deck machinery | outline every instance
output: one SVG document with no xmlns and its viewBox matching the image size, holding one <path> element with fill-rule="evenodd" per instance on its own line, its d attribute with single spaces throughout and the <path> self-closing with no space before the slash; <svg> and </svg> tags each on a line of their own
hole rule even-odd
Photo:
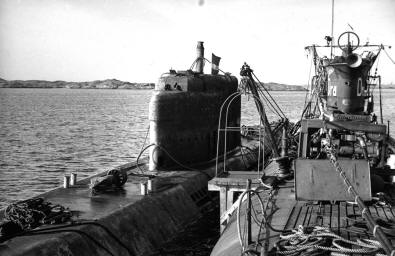
<svg viewBox="0 0 395 256">
<path fill-rule="evenodd" d="M 380 76 L 372 75 L 371 71 L 377 57 L 383 46 L 379 45 L 369 45 L 359 46 L 359 36 L 353 32 L 344 32 L 339 38 L 337 48 L 341 49 L 341 55 L 337 56 L 333 54 L 332 38 L 327 36 L 327 46 L 312 45 L 305 48 L 312 54 L 315 70 L 315 74 L 312 79 L 309 99 L 306 103 L 301 124 L 299 140 L 298 157 L 294 162 L 295 174 L 295 192 L 297 200 L 332 200 L 341 201 L 354 199 L 348 193 L 343 181 L 335 171 L 324 147 L 329 144 L 334 148 L 338 157 L 338 161 L 350 181 L 363 200 L 371 200 L 371 194 L 380 190 L 380 185 L 384 183 L 382 176 L 372 175 L 373 171 L 379 171 L 384 167 L 386 154 L 387 126 L 383 124 L 381 109 L 381 85 Z M 374 99 L 373 92 L 377 86 L 380 93 L 380 124 L 377 116 L 373 112 Z M 322 57 L 316 52 L 324 47 L 330 48 L 330 57 Z"/>
</svg>

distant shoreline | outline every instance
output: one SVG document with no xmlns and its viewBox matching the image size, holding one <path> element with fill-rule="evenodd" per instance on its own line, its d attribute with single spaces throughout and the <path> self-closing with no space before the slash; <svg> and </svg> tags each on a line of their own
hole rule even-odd
<svg viewBox="0 0 395 256">
<path fill-rule="evenodd" d="M 145 89 L 150 89 L 154 88 L 155 84 L 153 83 L 134 83 L 122 81 L 115 79 L 98 80 L 86 82 L 76 82 L 56 81 L 34 80 L 12 80 L 8 81 L 0 78 L 0 88 L 37 88 L 50 89 L 54 88 L 83 89 Z"/>
<path fill-rule="evenodd" d="M 5 80 L 0 78 L 0 88 L 23 88 L 46 89 L 60 89 L 64 88 L 71 89 L 116 89 L 139 90 L 148 90 L 156 88 L 154 83 L 135 83 L 122 81 L 115 79 L 98 80 L 86 82 L 76 82 L 56 81 L 34 80 Z M 265 88 L 270 91 L 306 91 L 305 86 L 295 85 L 290 85 L 280 84 L 271 82 L 269 83 L 264 83 Z"/>
<path fill-rule="evenodd" d="M 65 88 L 70 89 L 114 89 L 137 90 L 150 90 L 155 88 L 155 83 L 138 83 L 122 81 L 115 79 L 98 80 L 86 82 L 78 82 L 56 81 L 34 80 L 5 80 L 0 78 L 0 88 L 21 88 L 44 89 L 61 89 Z M 307 91 L 306 87 L 301 85 L 292 85 L 282 84 L 271 82 L 263 83 L 265 87 L 268 91 Z M 390 84 L 388 85 L 383 85 L 381 89 L 395 89 L 395 85 Z"/>
</svg>

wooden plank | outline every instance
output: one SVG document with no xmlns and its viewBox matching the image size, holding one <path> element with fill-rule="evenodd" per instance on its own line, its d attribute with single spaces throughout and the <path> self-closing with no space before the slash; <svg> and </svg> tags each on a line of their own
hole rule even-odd
<svg viewBox="0 0 395 256">
<path fill-rule="evenodd" d="M 297 211 L 296 219 L 295 219 L 293 228 L 295 229 L 295 228 L 297 229 L 299 225 L 302 225 L 302 223 L 306 210 L 306 206 L 305 208 L 303 203 L 303 205 L 301 204 L 298 213 Z"/>
<path fill-rule="evenodd" d="M 390 210 L 389 212 L 390 207 L 386 207 L 380 206 L 379 208 L 381 209 L 385 217 L 385 220 L 390 221 L 391 219 L 391 215 Z"/>
<path fill-rule="evenodd" d="M 292 207 L 286 222 L 285 227 L 286 230 L 293 229 L 295 225 L 295 221 L 297 220 L 297 215 L 299 212 L 301 210 L 299 205 L 298 205 L 296 201 L 293 207 Z"/>
<path fill-rule="evenodd" d="M 332 229 L 336 234 L 340 234 L 340 228 L 341 224 L 340 219 L 340 214 L 339 203 L 334 203 L 336 204 L 332 204 L 331 219 L 331 225 Z"/>
<path fill-rule="evenodd" d="M 331 211 L 330 213 L 331 209 L 331 208 L 330 204 L 324 204 L 323 207 L 323 215 L 322 213 L 323 218 L 323 222 L 322 226 L 330 228 L 331 226 L 331 215 L 330 217 Z"/>
<path fill-rule="evenodd" d="M 319 210 L 319 205 L 317 204 L 313 204 L 309 207 L 311 208 L 311 212 L 309 217 L 307 221 L 307 226 L 313 227 L 319 225 L 317 222 L 317 214 Z"/>
<path fill-rule="evenodd" d="M 291 209 L 296 208 L 302 208 L 297 205 L 301 202 L 295 202 L 295 200 L 285 199 L 276 199 L 275 205 L 271 206 L 274 213 L 269 220 L 271 224 L 275 229 L 280 230 L 289 229 L 288 225 L 292 222 L 292 219 L 295 215 Z M 281 232 L 277 232 L 270 229 L 266 229 L 265 237 L 269 238 L 268 244 L 272 247 L 278 240 Z"/>
<path fill-rule="evenodd" d="M 323 220 L 324 206 L 321 201 L 318 206 L 317 214 L 317 218 L 316 222 L 318 226 L 323 226 Z"/>
<path fill-rule="evenodd" d="M 387 213 L 385 208 L 381 206 L 378 206 L 374 205 L 375 208 L 379 218 L 380 218 L 386 221 L 389 221 L 390 219 L 388 214 L 389 212 Z"/>
<path fill-rule="evenodd" d="M 313 208 L 313 206 L 310 202 L 307 206 L 306 204 L 307 210 L 306 217 L 303 223 L 304 224 L 302 225 L 307 227 L 309 224 L 312 214 Z"/>
<path fill-rule="evenodd" d="M 340 217 L 340 221 L 339 226 L 340 224 L 342 228 L 340 229 L 341 231 L 339 235 L 340 235 L 345 238 L 349 240 L 350 239 L 350 235 L 346 228 L 349 226 L 349 222 L 347 218 L 346 219 L 347 213 L 346 206 L 347 208 L 346 202 L 340 202 L 339 205 Z"/>
<path fill-rule="evenodd" d="M 221 216 L 226 212 L 227 208 L 227 187 L 223 186 L 221 187 L 220 188 L 220 216 Z M 225 227 L 226 226 L 220 224 L 220 232 L 222 233 Z"/>
<path fill-rule="evenodd" d="M 233 191 L 229 191 L 228 189 L 227 194 L 227 205 L 226 203 L 227 209 L 231 206 L 232 206 L 234 202 L 233 203 L 234 197 L 234 193 Z"/>
<path fill-rule="evenodd" d="M 218 186 L 215 184 L 213 184 L 209 182 L 208 185 L 208 191 L 220 191 L 220 186 Z"/>
<path fill-rule="evenodd" d="M 353 225 L 354 221 L 352 220 L 358 220 L 357 216 L 357 212 L 354 206 L 356 205 L 352 204 L 346 203 L 347 208 L 347 215 L 349 219 L 349 224 L 350 226 Z M 350 236 L 350 240 L 355 241 L 361 238 L 361 234 L 353 232 L 349 232 Z M 354 217 L 351 217 L 352 216 Z"/>
</svg>

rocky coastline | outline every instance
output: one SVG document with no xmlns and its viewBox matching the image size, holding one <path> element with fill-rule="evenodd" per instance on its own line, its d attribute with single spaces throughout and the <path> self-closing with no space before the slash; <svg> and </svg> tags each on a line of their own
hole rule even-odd
<svg viewBox="0 0 395 256">
<path fill-rule="evenodd" d="M 8 80 L 0 79 L 0 88 L 47 88 L 45 89 L 54 88 L 58 88 L 81 89 L 153 89 L 155 84 L 153 83 L 134 83 L 122 81 L 115 79 L 98 80 L 86 82 L 76 82 L 56 81 L 34 80 Z"/>
</svg>

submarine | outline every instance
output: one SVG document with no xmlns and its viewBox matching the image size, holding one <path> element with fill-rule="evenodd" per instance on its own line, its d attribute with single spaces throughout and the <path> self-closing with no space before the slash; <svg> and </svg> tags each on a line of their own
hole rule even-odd
<svg viewBox="0 0 395 256">
<path fill-rule="evenodd" d="M 141 150 L 136 162 L 123 165 L 82 180 L 76 180 L 76 176 L 66 177 L 63 186 L 35 197 L 12 204 L 0 212 L 0 255 L 79 255 L 146 255 L 157 254 L 159 249 L 174 238 L 192 222 L 200 217 L 209 200 L 208 182 L 225 163 L 227 170 L 238 169 L 247 166 L 254 166 L 258 160 L 255 154 L 259 143 L 250 137 L 241 135 L 240 131 L 225 131 L 222 127 L 240 127 L 240 99 L 234 100 L 232 106 L 226 106 L 226 114 L 221 117 L 220 112 L 224 102 L 228 97 L 238 91 L 238 79 L 228 73 L 219 74 L 219 57 L 213 55 L 212 74 L 204 74 L 203 67 L 208 60 L 204 57 L 204 42 L 198 42 L 195 68 L 183 71 L 171 70 L 161 76 L 155 86 L 149 105 L 149 144 Z M 149 158 L 141 158 L 142 153 L 149 150 Z"/>
</svg>

